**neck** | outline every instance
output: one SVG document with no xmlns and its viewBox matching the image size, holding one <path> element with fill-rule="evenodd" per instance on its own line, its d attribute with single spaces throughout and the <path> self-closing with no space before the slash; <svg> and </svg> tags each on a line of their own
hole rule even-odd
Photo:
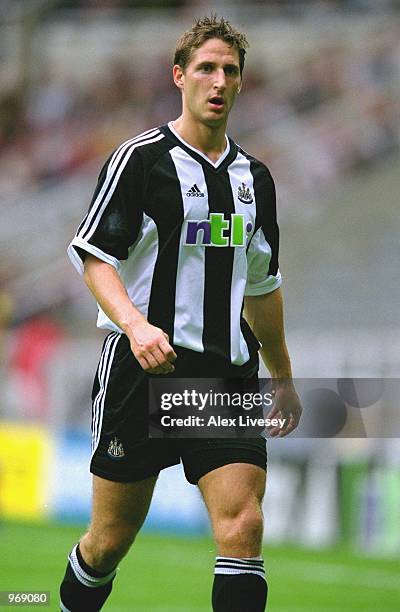
<svg viewBox="0 0 400 612">
<path fill-rule="evenodd" d="M 177 133 L 189 144 L 203 153 L 215 163 L 226 149 L 226 140 L 225 136 L 226 124 L 211 127 L 198 122 L 192 121 L 186 118 L 184 112 L 178 119 L 173 122 L 173 126 Z"/>
</svg>

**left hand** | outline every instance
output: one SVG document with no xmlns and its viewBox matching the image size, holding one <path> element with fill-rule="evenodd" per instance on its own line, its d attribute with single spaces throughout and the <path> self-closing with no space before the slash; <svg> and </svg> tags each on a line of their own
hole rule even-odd
<svg viewBox="0 0 400 612">
<path fill-rule="evenodd" d="M 276 380 L 273 385 L 274 397 L 274 404 L 270 412 L 268 413 L 267 418 L 285 419 L 285 423 L 283 427 L 273 426 L 268 430 L 271 437 L 283 437 L 289 434 L 298 426 L 302 411 L 299 397 L 295 389 L 292 381 L 280 381 Z"/>
</svg>

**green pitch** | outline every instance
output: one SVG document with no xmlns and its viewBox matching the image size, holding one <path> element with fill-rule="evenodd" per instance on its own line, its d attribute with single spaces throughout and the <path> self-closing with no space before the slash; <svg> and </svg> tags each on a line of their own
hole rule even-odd
<svg viewBox="0 0 400 612">
<path fill-rule="evenodd" d="M 320 552 L 287 548 L 265 547 L 264 556 L 270 590 L 268 610 L 272 612 L 347 612 L 357 610 L 364 612 L 398 611 L 400 607 L 400 560 L 380 560 L 355 556 L 342 549 Z M 145 533 L 140 536 L 128 556 L 121 564 L 115 587 L 104 610 L 111 612 L 210 612 L 210 593 L 214 555 L 213 545 L 209 538 L 191 538 L 167 537 Z M 56 524 L 26 525 L 5 522 L 0 524 L 0 590 L 50 590 L 52 601 L 50 607 L 41 609 L 54 611 L 58 609 L 58 583 L 64 571 L 66 555 L 81 533 L 83 528 Z M 24 610 L 36 611 L 38 607 L 24 606 Z"/>
</svg>

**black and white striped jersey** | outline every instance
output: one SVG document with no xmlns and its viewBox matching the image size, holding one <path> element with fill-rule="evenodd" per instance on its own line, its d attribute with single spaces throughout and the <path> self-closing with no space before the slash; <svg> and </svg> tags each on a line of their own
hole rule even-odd
<svg viewBox="0 0 400 612">
<path fill-rule="evenodd" d="M 146 132 L 122 144 L 109 158 L 103 168 L 89 209 L 68 249 L 69 258 L 81 274 L 85 253 L 89 252 L 117 269 L 132 301 L 151 323 L 163 329 L 169 336 L 173 344 L 200 352 L 211 352 L 224 357 L 235 365 L 244 365 L 260 346 L 242 316 L 244 295 L 259 295 L 273 291 L 281 284 L 278 262 L 279 232 L 277 223 L 274 183 L 266 166 L 246 153 L 230 139 L 226 137 L 226 149 L 216 163 L 185 142 L 170 124 Z M 98 327 L 121 332 L 99 307 Z"/>
</svg>

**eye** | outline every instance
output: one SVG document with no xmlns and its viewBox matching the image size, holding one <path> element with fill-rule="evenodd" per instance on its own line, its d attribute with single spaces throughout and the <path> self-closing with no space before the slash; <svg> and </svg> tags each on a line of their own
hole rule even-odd
<svg viewBox="0 0 400 612">
<path fill-rule="evenodd" d="M 210 64 L 204 64 L 201 68 L 202 71 L 208 73 L 212 71 L 212 65 Z"/>
<path fill-rule="evenodd" d="M 239 72 L 237 67 L 235 66 L 227 66 L 225 69 L 225 74 L 229 76 L 237 76 L 238 72 Z"/>
</svg>

